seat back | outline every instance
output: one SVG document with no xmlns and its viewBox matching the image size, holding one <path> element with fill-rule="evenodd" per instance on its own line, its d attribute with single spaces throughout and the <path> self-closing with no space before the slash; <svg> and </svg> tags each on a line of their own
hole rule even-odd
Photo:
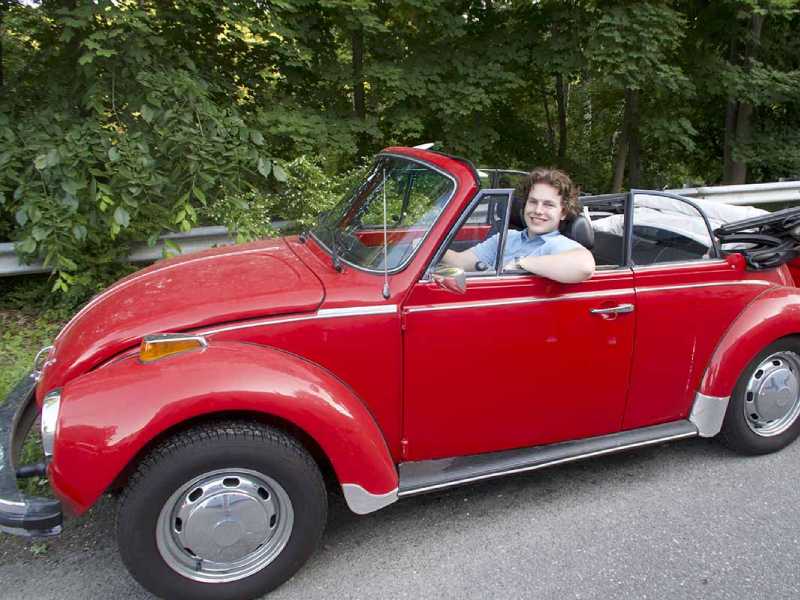
<svg viewBox="0 0 800 600">
<path fill-rule="evenodd" d="M 579 214 L 573 217 L 568 218 L 561 222 L 559 229 L 563 235 L 579 243 L 587 249 L 591 251 L 594 246 L 594 230 L 589 219 L 583 214 Z"/>
</svg>

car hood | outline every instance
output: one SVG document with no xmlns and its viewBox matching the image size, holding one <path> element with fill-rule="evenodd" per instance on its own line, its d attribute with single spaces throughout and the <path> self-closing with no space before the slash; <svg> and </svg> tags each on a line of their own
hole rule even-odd
<svg viewBox="0 0 800 600">
<path fill-rule="evenodd" d="M 46 370 L 41 392 L 54 388 L 140 342 L 143 336 L 154 333 L 179 332 L 213 324 L 290 313 L 301 313 L 315 310 L 323 300 L 325 290 L 316 275 L 294 254 L 282 238 L 210 250 L 159 262 L 120 281 L 90 301 L 63 329 L 54 342 L 53 362 Z"/>
</svg>

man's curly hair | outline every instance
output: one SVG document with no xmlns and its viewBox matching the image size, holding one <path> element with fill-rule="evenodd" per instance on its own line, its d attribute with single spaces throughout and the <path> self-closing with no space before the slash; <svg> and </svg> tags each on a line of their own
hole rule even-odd
<svg viewBox="0 0 800 600">
<path fill-rule="evenodd" d="M 578 197 L 579 189 L 564 171 L 555 168 L 537 167 L 531 171 L 514 192 L 515 199 L 524 207 L 531 189 L 537 183 L 546 183 L 558 190 L 564 212 L 568 219 L 581 213 L 581 205 Z"/>
</svg>

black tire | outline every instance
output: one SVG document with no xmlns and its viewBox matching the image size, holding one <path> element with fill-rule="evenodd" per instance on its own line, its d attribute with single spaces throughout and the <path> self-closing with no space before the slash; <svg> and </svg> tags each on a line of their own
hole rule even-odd
<svg viewBox="0 0 800 600">
<path fill-rule="evenodd" d="M 751 361 L 741 375 L 733 391 L 720 433 L 720 439 L 728 447 L 742 454 L 757 455 L 775 452 L 785 447 L 797 438 L 800 433 L 800 414 L 800 389 L 783 384 L 787 381 L 800 382 L 800 339 L 793 337 L 779 340 L 767 347 Z M 778 387 L 784 395 L 778 399 L 789 407 L 782 421 L 778 418 L 770 421 L 767 416 L 759 414 L 761 410 L 754 400 L 761 385 L 767 383 L 767 378 L 772 377 L 777 381 L 782 381 L 778 369 L 784 369 L 783 380 Z M 774 369 L 775 375 L 770 375 L 769 369 Z"/>
<path fill-rule="evenodd" d="M 168 599 L 243 599 L 259 597 L 285 582 L 306 562 L 318 545 L 327 518 L 327 495 L 319 469 L 307 451 L 293 438 L 273 428 L 244 421 L 225 421 L 202 425 L 176 435 L 159 444 L 141 461 L 120 498 L 117 515 L 117 538 L 123 562 L 136 580 L 153 594 Z M 221 563 L 197 557 L 185 544 L 182 534 L 202 540 L 201 549 L 212 543 L 223 549 L 212 556 L 217 557 L 232 549 L 236 558 L 225 557 Z M 205 571 L 206 565 L 231 565 L 233 581 L 215 581 L 213 570 Z M 187 567 L 180 561 L 192 557 L 197 560 L 199 581 L 186 577 Z M 265 536 L 257 547 L 250 526 L 254 514 L 256 523 L 266 530 Z M 234 542 L 230 542 L 226 533 L 220 546 L 220 527 L 231 527 Z M 236 561 L 252 561 L 248 570 L 242 567 Z M 250 507 L 236 512 L 230 517 L 232 506 Z M 185 531 L 183 521 L 176 514 L 186 515 Z M 277 524 L 277 533 L 269 531 Z M 198 552 L 202 558 L 210 553 Z"/>
</svg>

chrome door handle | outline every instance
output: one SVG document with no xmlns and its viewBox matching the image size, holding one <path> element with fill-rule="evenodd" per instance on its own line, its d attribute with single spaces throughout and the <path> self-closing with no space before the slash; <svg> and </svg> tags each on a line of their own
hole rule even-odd
<svg viewBox="0 0 800 600">
<path fill-rule="evenodd" d="M 625 314 L 630 313 L 634 311 L 634 304 L 625 303 L 614 307 L 607 308 L 603 308 L 591 309 L 590 313 L 594 314 L 603 315 L 608 315 Z"/>
</svg>

